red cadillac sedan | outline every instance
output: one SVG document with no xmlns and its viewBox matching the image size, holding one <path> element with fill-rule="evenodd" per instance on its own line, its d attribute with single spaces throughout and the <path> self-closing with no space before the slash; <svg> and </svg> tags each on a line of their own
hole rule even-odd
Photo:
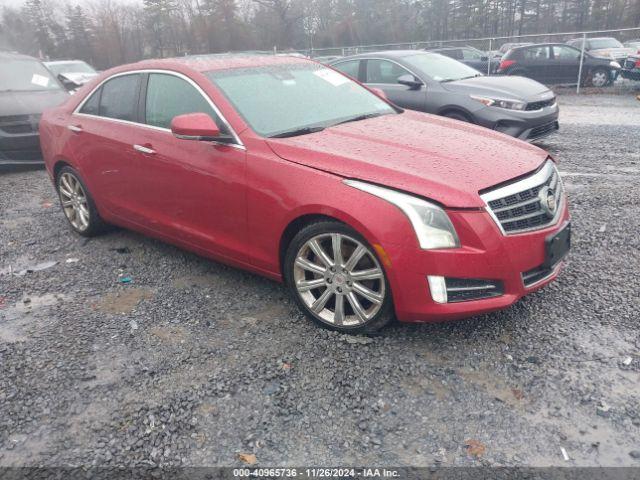
<svg viewBox="0 0 640 480">
<path fill-rule="evenodd" d="M 567 200 L 555 163 L 544 150 L 499 133 L 457 121 L 401 109 L 387 102 L 384 97 L 331 68 L 301 58 L 260 56 L 207 56 L 143 62 L 108 70 L 61 106 L 45 112 L 39 127 L 46 166 L 58 192 L 63 211 L 73 230 L 84 237 L 98 234 L 109 224 L 132 229 L 180 246 L 197 253 L 284 282 L 305 314 L 323 326 L 346 332 L 371 333 L 396 318 L 409 323 L 455 319 L 504 308 L 556 278 L 571 240 Z"/>
</svg>

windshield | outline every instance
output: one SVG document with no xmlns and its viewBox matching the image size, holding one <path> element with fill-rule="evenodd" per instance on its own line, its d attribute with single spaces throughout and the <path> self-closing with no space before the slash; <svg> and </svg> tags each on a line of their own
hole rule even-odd
<svg viewBox="0 0 640 480">
<path fill-rule="evenodd" d="M 47 64 L 48 68 L 56 75 L 67 73 L 96 73 L 94 69 L 85 62 L 77 61 L 79 62 L 69 62 L 53 64 Z"/>
<path fill-rule="evenodd" d="M 476 70 L 458 61 L 446 56 L 435 54 L 424 53 L 404 56 L 403 59 L 408 65 L 420 70 L 434 80 L 441 82 L 445 82 L 470 78 L 483 75 Z"/>
<path fill-rule="evenodd" d="M 61 89 L 60 85 L 46 68 L 40 62 L 28 59 L 24 60 L 4 60 L 0 73 L 0 91 L 30 91 L 57 90 Z"/>
<path fill-rule="evenodd" d="M 596 50 L 596 49 L 617 48 L 622 48 L 623 46 L 619 41 L 613 38 L 605 38 L 599 39 L 589 40 L 590 48 Z"/>
<path fill-rule="evenodd" d="M 393 108 L 363 87 L 340 73 L 317 64 L 309 62 L 302 64 L 275 65 L 208 72 L 208 76 L 225 95 L 255 132 L 263 136 L 286 136 L 287 132 L 311 133 L 313 130 L 364 117 L 395 113 Z"/>
</svg>

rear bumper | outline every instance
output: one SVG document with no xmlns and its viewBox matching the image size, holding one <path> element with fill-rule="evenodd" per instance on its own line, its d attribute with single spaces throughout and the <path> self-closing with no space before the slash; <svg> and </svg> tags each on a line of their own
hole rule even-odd
<svg viewBox="0 0 640 480">
<path fill-rule="evenodd" d="M 536 272 L 545 262 L 545 239 L 565 226 L 569 220 L 568 203 L 564 202 L 563 211 L 556 225 L 536 231 L 506 236 L 501 233 L 497 225 L 486 211 L 460 212 L 448 212 L 463 246 L 457 249 L 428 251 L 390 246 L 384 246 L 392 265 L 387 272 L 392 289 L 397 318 L 405 322 L 433 322 L 459 319 L 506 308 L 518 301 L 522 297 L 543 287 L 555 279 L 563 267 L 561 262 L 535 276 L 531 276 L 531 272 Z M 489 298 L 451 303 L 436 303 L 431 297 L 427 275 L 467 279 L 484 279 L 500 282 L 503 287 L 502 294 Z"/>
<path fill-rule="evenodd" d="M 559 114 L 559 109 L 557 104 L 537 111 L 514 111 L 490 107 L 484 108 L 476 113 L 477 123 L 483 126 L 525 141 L 533 141 L 556 132 L 559 128 L 558 118 Z"/>
</svg>

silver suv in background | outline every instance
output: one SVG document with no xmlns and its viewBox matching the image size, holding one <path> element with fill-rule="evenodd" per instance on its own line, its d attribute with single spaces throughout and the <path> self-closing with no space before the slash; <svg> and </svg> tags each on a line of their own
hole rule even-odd
<svg viewBox="0 0 640 480">
<path fill-rule="evenodd" d="M 503 77 L 485 76 L 469 66 L 443 55 L 422 51 L 406 50 L 367 53 L 343 58 L 331 63 L 333 67 L 369 86 L 382 90 L 390 101 L 401 107 L 439 115 L 476 124 L 528 141 L 536 140 L 555 132 L 559 129 L 558 118 L 559 110 L 554 93 L 547 87 L 531 79 L 520 77 Z"/>
</svg>

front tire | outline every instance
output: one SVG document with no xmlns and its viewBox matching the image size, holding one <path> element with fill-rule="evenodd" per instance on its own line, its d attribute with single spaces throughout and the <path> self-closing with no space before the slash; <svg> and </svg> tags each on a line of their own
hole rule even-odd
<svg viewBox="0 0 640 480">
<path fill-rule="evenodd" d="M 607 85 L 611 82 L 611 76 L 608 69 L 603 68 L 597 68 L 593 70 L 592 69 L 590 77 L 590 82 L 591 86 L 596 87 L 603 87 Z"/>
<path fill-rule="evenodd" d="M 341 223 L 332 221 L 322 221 L 305 226 L 292 240 L 287 250 L 284 265 L 285 282 L 299 307 L 312 320 L 323 327 L 347 333 L 374 333 L 390 323 L 394 317 L 391 293 L 385 272 L 376 254 L 363 237 L 351 228 Z"/>
<path fill-rule="evenodd" d="M 443 114 L 443 116 L 452 119 L 468 123 L 473 123 L 470 118 L 466 115 L 460 112 L 454 111 L 448 111 Z"/>
<path fill-rule="evenodd" d="M 88 190 L 77 171 L 69 166 L 65 166 L 58 173 L 56 179 L 56 185 L 62 209 L 72 229 L 80 235 L 87 237 L 95 236 L 103 232 L 107 226 L 98 213 L 95 203 Z"/>
</svg>

